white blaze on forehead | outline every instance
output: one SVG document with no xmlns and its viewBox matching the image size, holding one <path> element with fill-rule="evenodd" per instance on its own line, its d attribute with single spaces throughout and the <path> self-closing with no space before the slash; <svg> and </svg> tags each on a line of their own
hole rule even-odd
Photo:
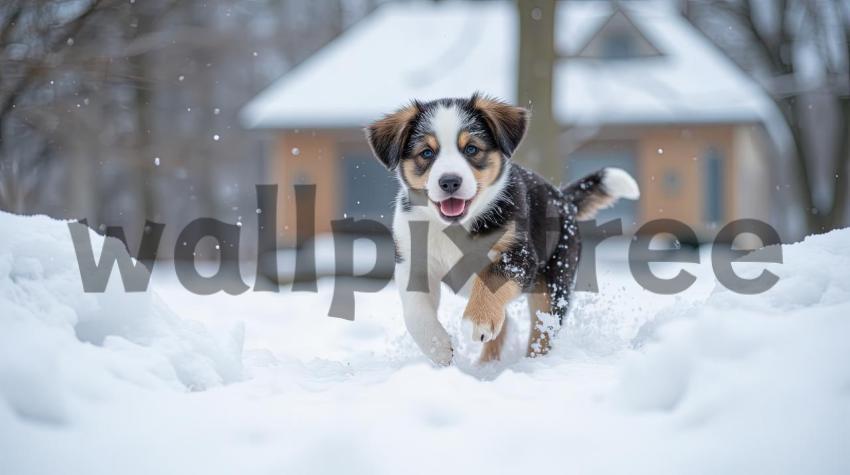
<svg viewBox="0 0 850 475">
<path fill-rule="evenodd" d="M 472 198 L 477 190 L 477 185 L 469 163 L 459 150 L 457 141 L 464 123 L 462 112 L 453 106 L 449 107 L 439 105 L 431 115 L 430 120 L 430 126 L 439 144 L 439 151 L 430 170 L 426 189 L 430 199 L 438 202 L 450 197 L 439 187 L 439 179 L 444 176 L 455 175 L 461 178 L 462 182 L 461 187 L 451 196 L 467 200 Z"/>
<path fill-rule="evenodd" d="M 458 111 L 455 107 L 450 107 L 440 106 L 432 113 L 430 124 L 440 144 L 441 148 L 446 148 L 449 143 L 455 144 L 463 123 Z"/>
</svg>

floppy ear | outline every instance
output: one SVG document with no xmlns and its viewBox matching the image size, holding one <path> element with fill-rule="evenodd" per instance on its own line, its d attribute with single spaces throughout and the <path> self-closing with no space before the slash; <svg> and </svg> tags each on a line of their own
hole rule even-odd
<svg viewBox="0 0 850 475">
<path fill-rule="evenodd" d="M 420 110 L 419 104 L 415 101 L 409 105 L 373 123 L 366 128 L 366 136 L 374 155 L 390 170 L 394 170 L 400 162 L 413 122 Z"/>
<path fill-rule="evenodd" d="M 522 140 L 526 131 L 530 113 L 527 109 L 511 105 L 493 98 L 475 93 L 470 100 L 473 108 L 481 113 L 490 129 L 500 149 L 505 156 L 510 157 Z"/>
</svg>

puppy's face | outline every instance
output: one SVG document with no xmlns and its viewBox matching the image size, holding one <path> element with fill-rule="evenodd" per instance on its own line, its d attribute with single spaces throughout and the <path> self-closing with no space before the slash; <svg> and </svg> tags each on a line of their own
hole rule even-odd
<svg viewBox="0 0 850 475">
<path fill-rule="evenodd" d="M 425 103 L 415 102 L 374 123 L 367 128 L 367 137 L 377 158 L 390 170 L 398 169 L 402 182 L 410 189 L 424 192 L 429 202 L 428 206 L 446 223 L 465 219 L 487 193 L 485 191 L 496 184 L 506 167 L 506 162 L 519 144 L 526 130 L 528 113 L 525 109 L 512 106 L 496 100 L 476 95 L 468 99 L 444 99 Z"/>
</svg>

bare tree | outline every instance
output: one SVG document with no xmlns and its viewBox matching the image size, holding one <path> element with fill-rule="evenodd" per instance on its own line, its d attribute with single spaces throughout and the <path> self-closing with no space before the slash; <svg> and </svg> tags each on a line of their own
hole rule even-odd
<svg viewBox="0 0 850 475">
<path fill-rule="evenodd" d="M 330 0 L 316 3 L 294 0 L 5 0 L 0 1 L 0 209 L 20 213 L 43 213 L 62 218 L 86 218 L 96 230 L 103 225 L 122 225 L 133 248 L 146 218 L 168 223 L 171 231 L 200 216 L 211 216 L 234 223 L 255 213 L 254 184 L 269 180 L 263 175 L 264 151 L 261 133 L 241 129 L 237 111 L 255 94 L 376 7 L 376 0 Z M 177 233 L 165 234 L 162 248 L 167 250 Z"/>
<path fill-rule="evenodd" d="M 846 224 L 848 193 L 848 164 L 850 160 L 850 0 L 690 0 L 686 11 L 689 18 L 761 83 L 779 107 L 794 141 L 794 174 L 797 178 L 809 232 L 823 232 Z M 817 180 L 817 154 L 826 157 L 829 180 Z M 815 102 L 823 105 L 823 111 L 816 114 L 807 112 Z M 745 57 L 741 52 L 754 52 Z M 831 142 L 820 148 L 822 141 Z M 824 186 L 830 189 L 824 194 Z"/>
<path fill-rule="evenodd" d="M 40 127 L 38 114 L 32 112 L 46 104 L 45 94 L 33 94 L 36 90 L 45 88 L 48 77 L 63 65 L 63 52 L 72 47 L 76 38 L 95 18 L 106 10 L 105 2 L 101 0 L 78 2 L 68 8 L 62 8 L 57 2 L 29 0 L 9 0 L 0 5 L 0 207 L 19 211 L 40 179 L 40 173 L 53 156 L 50 141 L 34 132 Z M 52 88 L 50 96 L 57 94 L 57 88 Z"/>
</svg>

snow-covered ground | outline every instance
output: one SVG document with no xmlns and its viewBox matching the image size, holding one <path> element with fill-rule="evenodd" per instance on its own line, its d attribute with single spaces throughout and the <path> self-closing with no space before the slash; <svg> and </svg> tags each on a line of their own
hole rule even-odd
<svg viewBox="0 0 850 475">
<path fill-rule="evenodd" d="M 326 317 L 334 282 L 321 280 L 318 293 L 291 292 L 196 296 L 180 288 L 170 268 L 156 269 L 151 293 L 124 294 L 116 271 L 106 294 L 84 294 L 66 224 L 42 217 L 26 218 L 0 213 L 0 473 L 549 473 L 771 473 L 850 473 L 850 228 L 783 247 L 785 263 L 767 265 L 781 280 L 772 290 L 757 296 L 739 295 L 715 286 L 706 255 L 700 265 L 684 265 L 699 278 L 693 287 L 679 296 L 658 296 L 643 290 L 615 264 L 617 249 L 602 253 L 610 259 L 600 264 L 600 294 L 582 294 L 551 355 L 531 361 L 519 357 L 527 321 L 520 304 L 512 308 L 512 345 L 504 362 L 482 368 L 472 362 L 478 347 L 462 337 L 457 319 L 464 304 L 459 298 L 446 299 L 440 313 L 460 349 L 455 366 L 438 369 L 427 363 L 404 330 L 393 285 L 376 294 L 358 294 L 355 322 Z M 759 273 L 763 264 L 735 264 L 739 272 Z"/>
</svg>

